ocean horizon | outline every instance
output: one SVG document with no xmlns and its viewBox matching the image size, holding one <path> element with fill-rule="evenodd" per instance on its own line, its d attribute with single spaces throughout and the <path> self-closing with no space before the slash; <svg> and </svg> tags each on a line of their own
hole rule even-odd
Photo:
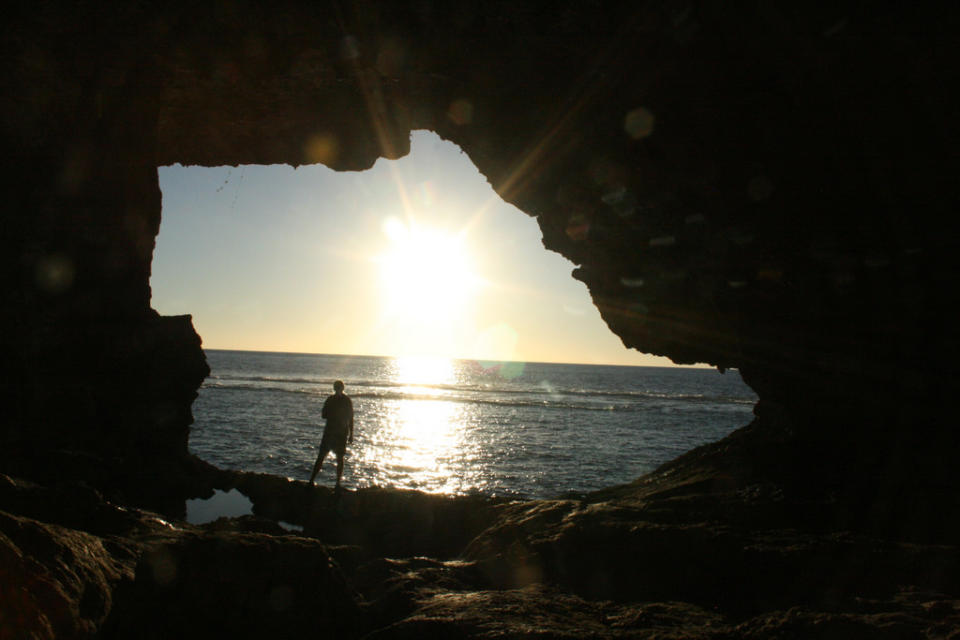
<svg viewBox="0 0 960 640">
<path fill-rule="evenodd" d="M 348 447 L 343 482 L 346 488 L 381 486 L 457 495 L 469 493 L 530 498 L 547 498 L 586 492 L 631 481 L 692 448 L 716 440 L 749 423 L 756 396 L 735 372 L 704 368 L 467 360 L 205 349 L 211 372 L 194 403 L 190 451 L 221 468 L 267 473 L 307 481 L 316 456 L 324 424 L 319 412 L 336 379 L 343 380 L 354 403 L 356 422 L 355 442 Z M 331 454 L 316 482 L 333 486 L 335 460 Z"/>
<path fill-rule="evenodd" d="M 446 360 L 466 362 L 510 363 L 563 365 L 638 368 L 675 369 L 707 369 L 716 370 L 716 367 L 702 363 L 691 365 L 674 365 L 670 366 L 634 364 L 598 363 L 581 363 L 562 361 L 517 360 L 496 360 L 461 357 L 445 357 L 428 355 L 418 356 L 392 356 L 368 354 L 349 354 L 319 353 L 304 351 L 267 350 L 251 349 L 233 349 L 210 347 L 203 347 L 204 353 L 221 352 L 289 356 L 319 356 L 329 358 L 360 358 L 401 359 L 405 358 L 435 360 Z M 726 371 L 737 371 L 737 368 L 731 368 Z"/>
</svg>

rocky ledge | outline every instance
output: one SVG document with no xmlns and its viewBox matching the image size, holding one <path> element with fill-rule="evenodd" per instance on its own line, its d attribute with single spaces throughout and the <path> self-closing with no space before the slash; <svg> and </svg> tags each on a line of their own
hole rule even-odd
<svg viewBox="0 0 960 640">
<path fill-rule="evenodd" d="M 188 497 L 208 497 L 216 490 L 237 490 L 252 501 L 252 514 L 197 525 L 184 522 L 184 509 L 172 514 L 120 506 L 84 483 L 43 485 L 5 475 L 0 483 L 0 615 L 4 637 L 58 638 L 62 637 L 143 638 L 243 636 L 295 637 L 325 629 L 337 637 L 856 638 L 951 638 L 960 635 L 960 549 L 918 529 L 896 535 L 884 533 L 839 497 L 807 492 L 762 470 L 735 464 L 739 455 L 755 459 L 757 443 L 749 426 L 718 443 L 700 448 L 629 485 L 567 499 L 528 501 L 469 496 L 447 497 L 411 491 L 371 488 L 340 492 L 274 476 L 220 470 L 195 460 Z"/>
</svg>

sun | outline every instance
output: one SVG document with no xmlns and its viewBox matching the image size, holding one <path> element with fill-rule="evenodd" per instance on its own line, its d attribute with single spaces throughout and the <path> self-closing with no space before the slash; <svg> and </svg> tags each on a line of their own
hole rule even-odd
<svg viewBox="0 0 960 640">
<path fill-rule="evenodd" d="M 396 218 L 389 218 L 382 226 L 389 242 L 386 251 L 378 257 L 382 292 L 381 297 L 385 319 L 398 334 L 396 338 L 409 346 L 427 344 L 437 347 L 452 339 L 454 334 L 463 329 L 468 320 L 468 311 L 481 281 L 477 276 L 463 234 L 454 234 L 438 229 L 405 224 Z M 437 348 L 429 348 L 427 352 L 437 352 Z M 411 351 L 426 351 L 422 348 Z"/>
</svg>

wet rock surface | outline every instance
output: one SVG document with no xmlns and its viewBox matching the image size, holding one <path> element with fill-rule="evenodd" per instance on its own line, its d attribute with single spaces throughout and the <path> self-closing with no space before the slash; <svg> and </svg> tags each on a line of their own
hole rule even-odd
<svg viewBox="0 0 960 640">
<path fill-rule="evenodd" d="M 119 583 L 130 578 L 133 555 L 129 545 L 112 542 L 84 532 L 45 523 L 0 511 L 0 624 L 3 628 L 0 635 L 10 638 L 37 638 L 92 637 L 101 627 L 113 607 L 114 591 Z"/>
</svg>

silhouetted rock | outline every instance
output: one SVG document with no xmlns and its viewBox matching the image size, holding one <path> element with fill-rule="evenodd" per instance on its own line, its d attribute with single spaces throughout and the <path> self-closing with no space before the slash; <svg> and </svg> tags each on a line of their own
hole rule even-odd
<svg viewBox="0 0 960 640">
<path fill-rule="evenodd" d="M 3 637 L 44 639 L 93 637 L 112 609 L 115 590 L 120 582 L 131 579 L 134 557 L 132 546 L 71 529 L 41 522 L 0 511 L 0 618 Z"/>
<path fill-rule="evenodd" d="M 356 636 L 357 609 L 340 576 L 319 542 L 302 538 L 216 531 L 202 534 L 189 533 L 147 543 L 137 565 L 135 582 L 119 591 L 113 616 L 107 622 L 103 636 L 120 638 L 221 637 L 295 637 L 321 629 L 337 637 Z"/>
<path fill-rule="evenodd" d="M 849 633 L 866 637 L 885 629 L 907 634 L 935 634 L 960 622 L 960 552 L 955 545 L 902 543 L 849 532 L 805 529 L 805 512 L 784 516 L 784 496 L 757 490 L 717 492 L 716 482 L 671 482 L 653 474 L 637 484 L 577 500 L 509 502 L 468 498 L 479 534 L 467 545 L 462 528 L 453 528 L 447 538 L 437 528 L 425 537 L 420 516 L 391 519 L 389 526 L 376 514 L 398 514 L 410 505 L 429 505 L 432 513 L 461 514 L 464 499 L 376 489 L 371 513 L 364 510 L 360 492 L 334 492 L 259 474 L 222 472 L 222 477 L 252 491 L 255 511 L 279 494 L 292 510 L 297 499 L 277 488 L 296 492 L 304 519 L 317 517 L 317 509 L 328 510 L 323 531 L 291 532 L 264 515 L 221 518 L 201 526 L 166 520 L 152 513 L 113 505 L 91 490 L 46 486 L 4 477 L 0 508 L 23 510 L 69 523 L 70 528 L 0 511 L 0 541 L 9 567 L 2 583 L 35 585 L 0 603 L 0 610 L 17 631 L 104 637 L 199 637 L 213 633 L 299 635 L 323 625 L 344 637 L 409 637 L 420 634 L 460 637 L 642 637 L 654 632 L 669 637 L 776 637 L 784 633 Z M 662 475 L 689 479 L 697 469 L 676 462 Z M 350 517 L 337 516 L 337 501 L 355 506 Z M 464 545 L 456 560 L 441 560 L 457 543 Z M 752 523 L 750 528 L 723 521 L 732 514 Z M 390 558 L 393 551 L 422 553 Z"/>
</svg>

